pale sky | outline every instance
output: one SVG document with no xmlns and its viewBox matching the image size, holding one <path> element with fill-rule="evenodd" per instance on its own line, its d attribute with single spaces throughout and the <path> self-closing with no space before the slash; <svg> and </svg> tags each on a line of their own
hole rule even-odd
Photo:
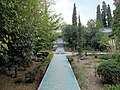
<svg viewBox="0 0 120 90">
<path fill-rule="evenodd" d="M 63 18 L 64 18 L 64 22 L 68 23 L 66 24 L 71 24 L 72 22 L 73 5 L 75 3 L 76 3 L 77 13 L 78 16 L 80 14 L 81 19 L 81 23 L 84 25 L 86 25 L 87 21 L 90 19 L 95 19 L 96 17 L 96 11 L 97 5 L 102 4 L 103 0 L 55 0 L 56 1 L 56 5 L 52 6 L 53 10 L 55 10 L 56 13 L 59 14 L 61 13 Z M 106 3 L 106 4 L 110 4 L 111 10 L 113 11 L 114 9 L 113 0 L 104 0 Z"/>
</svg>

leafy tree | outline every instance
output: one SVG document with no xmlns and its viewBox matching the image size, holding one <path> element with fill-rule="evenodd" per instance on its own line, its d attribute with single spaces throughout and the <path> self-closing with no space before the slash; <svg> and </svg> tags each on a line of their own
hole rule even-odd
<svg viewBox="0 0 120 90">
<path fill-rule="evenodd" d="M 95 26 L 98 26 L 96 25 L 96 21 L 92 19 L 90 20 L 89 20 L 87 24 L 87 28 L 84 28 L 84 33 L 83 31 L 84 36 L 83 34 L 84 42 L 84 48 L 87 49 L 96 49 L 94 50 L 99 49 L 99 45 L 98 41 L 100 40 L 103 35 L 103 34 L 99 28 Z"/>
<path fill-rule="evenodd" d="M 0 0 L 0 52 L 0 58 L 2 58 L 4 59 L 4 56 L 8 56 L 7 60 L 7 65 L 6 63 L 2 66 L 8 67 L 6 68 L 13 67 L 15 68 L 15 78 L 17 75 L 17 68 L 28 65 L 30 60 L 30 57 L 33 51 L 33 49 L 37 48 L 39 50 L 44 48 L 45 50 L 49 46 L 51 47 L 52 42 L 54 41 L 56 37 L 54 33 L 54 29 L 55 30 L 59 27 L 60 21 L 61 19 L 59 15 L 54 14 L 54 15 L 50 13 L 48 8 L 49 8 L 51 4 L 51 0 L 47 1 L 48 0 L 43 0 L 37 1 L 39 0 L 34 1 L 26 0 L 23 1 L 19 0 L 10 0 L 6 1 Z M 2 62 L 1 59 L 0 60 L 0 62 Z M 5 50 L 4 51 L 4 52 L 1 51 Z M 38 48 L 39 47 L 41 48 Z"/>
<path fill-rule="evenodd" d="M 60 27 L 62 26 L 62 19 L 60 15 L 57 15 L 57 14 L 50 11 L 49 12 L 50 3 L 48 1 L 44 1 L 41 5 L 41 7 L 44 6 L 46 6 L 42 8 L 42 13 L 38 14 L 40 15 L 37 14 L 38 18 L 37 21 L 38 19 L 38 27 L 36 33 L 35 40 L 34 53 L 35 55 L 38 51 L 42 50 L 49 49 L 52 47 L 53 43 L 57 37 L 55 31 L 56 30 Z"/>
<path fill-rule="evenodd" d="M 77 16 L 76 10 L 76 6 L 74 2 L 73 14 L 72 17 L 72 24 L 75 26 L 77 26 L 77 17 L 76 14 Z"/>
<path fill-rule="evenodd" d="M 4 25 L 0 27 L 1 29 L 0 36 L 2 43 L 6 43 L 8 48 L 7 55 L 8 53 L 9 59 L 9 66 L 7 67 L 15 67 L 15 78 L 17 75 L 17 67 L 21 66 L 25 66 L 23 65 L 28 64 L 30 56 L 30 52 L 32 49 L 32 42 L 34 33 L 33 29 L 32 24 L 31 22 L 27 22 L 27 21 L 29 18 L 32 19 L 31 15 L 34 14 L 32 11 L 32 4 L 31 5 L 31 6 L 29 4 L 31 3 L 33 3 L 28 1 L 29 0 L 23 1 L 21 4 L 19 0 L 17 1 L 12 0 L 10 1 L 0 1 L 1 11 L 0 9 L 1 15 L 1 24 L 4 23 Z M 24 8 L 27 7 L 29 8 Z M 28 5 L 27 3 L 28 3 L 29 3 Z"/>
<path fill-rule="evenodd" d="M 77 30 L 78 28 L 76 26 L 72 25 L 66 25 L 64 26 L 62 32 L 63 30 L 63 38 L 65 42 L 68 42 L 68 47 L 73 48 L 71 49 L 75 49 L 77 45 Z"/>
<path fill-rule="evenodd" d="M 96 28 L 98 29 L 102 29 L 103 28 L 103 24 L 101 20 L 96 20 Z"/>
<path fill-rule="evenodd" d="M 113 33 L 116 40 L 116 45 L 118 50 L 120 50 L 120 19 L 119 21 L 120 17 L 120 4 L 116 2 L 116 9 L 114 11 L 113 24 L 113 28 L 112 26 L 113 30 Z"/>
<path fill-rule="evenodd" d="M 111 27 L 112 23 L 112 18 L 110 6 L 108 3 L 107 11 L 107 15 L 108 27 Z"/>
</svg>

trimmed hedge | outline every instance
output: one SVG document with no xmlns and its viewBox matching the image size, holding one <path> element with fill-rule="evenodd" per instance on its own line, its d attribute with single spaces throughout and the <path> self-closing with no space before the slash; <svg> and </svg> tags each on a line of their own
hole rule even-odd
<svg viewBox="0 0 120 90">
<path fill-rule="evenodd" d="M 117 80 L 120 79 L 120 67 L 117 63 L 113 62 L 106 62 L 102 63 L 98 66 L 97 71 L 98 76 L 107 83 L 112 83 Z"/>
<path fill-rule="evenodd" d="M 120 85 L 105 85 L 104 88 L 104 90 L 120 90 Z"/>
</svg>

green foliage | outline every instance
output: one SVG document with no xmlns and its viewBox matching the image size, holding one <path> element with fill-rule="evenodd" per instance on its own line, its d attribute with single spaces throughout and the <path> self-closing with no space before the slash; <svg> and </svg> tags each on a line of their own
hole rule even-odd
<svg viewBox="0 0 120 90">
<path fill-rule="evenodd" d="M 113 26 L 112 26 L 114 38 L 116 39 L 116 45 L 118 50 L 120 50 L 120 16 L 119 18 L 120 14 L 120 5 L 118 5 L 120 4 L 116 5 L 116 9 L 114 11 L 113 24 Z"/>
<path fill-rule="evenodd" d="M 83 32 L 81 27 L 80 14 L 78 18 L 79 22 L 78 25 L 77 38 L 78 39 L 77 42 L 78 40 L 77 46 L 79 55 L 80 57 L 83 49 Z"/>
<path fill-rule="evenodd" d="M 120 85 L 104 85 L 104 90 L 119 90 L 120 89 Z"/>
<path fill-rule="evenodd" d="M 102 63 L 98 66 L 97 71 L 97 73 L 101 79 L 105 81 L 107 83 L 113 83 L 114 81 L 119 79 L 120 77 L 120 67 L 117 63 L 113 62 L 105 62 L 103 63 Z"/>
<path fill-rule="evenodd" d="M 97 20 L 101 20 L 102 19 L 101 14 L 101 9 L 99 4 L 97 7 Z"/>
<path fill-rule="evenodd" d="M 99 42 L 100 46 L 105 46 L 103 45 L 108 46 L 108 42 L 110 39 L 108 35 L 106 34 L 104 34 L 104 35 Z"/>
<path fill-rule="evenodd" d="M 103 24 L 102 21 L 97 19 L 96 22 L 96 28 L 99 29 L 103 28 Z"/>
<path fill-rule="evenodd" d="M 87 28 L 84 28 L 83 33 L 83 37 L 84 45 L 83 45 L 85 49 L 89 49 L 93 50 L 91 49 L 95 50 L 99 48 L 99 43 L 98 42 L 101 38 L 103 36 L 103 32 L 99 29 L 98 28 L 97 26 L 96 28 L 97 24 L 96 26 L 96 21 L 92 19 L 90 20 L 89 20 L 87 24 Z"/>
<path fill-rule="evenodd" d="M 77 13 L 76 10 L 76 6 L 74 2 L 73 14 L 72 17 L 72 24 L 75 26 L 77 26 L 77 15 L 76 17 Z"/>
<path fill-rule="evenodd" d="M 107 21 L 106 17 L 107 13 L 107 6 L 104 0 L 102 3 L 102 18 L 103 26 L 106 27 L 107 27 Z"/>
<path fill-rule="evenodd" d="M 71 48 L 73 48 L 77 46 L 77 27 L 72 25 L 66 25 L 64 26 L 62 32 L 63 30 L 63 38 L 65 42 L 68 42 L 68 46 Z"/>
<path fill-rule="evenodd" d="M 111 52 L 114 53 L 116 52 L 116 42 L 115 44 L 116 40 L 112 38 L 111 38 L 106 34 L 104 34 L 104 35 L 98 43 L 99 43 L 101 48 L 105 48 L 103 49 Z"/>
<path fill-rule="evenodd" d="M 112 55 L 110 54 L 102 54 L 104 55 L 100 55 L 99 58 L 102 59 L 107 60 L 112 59 Z"/>
<path fill-rule="evenodd" d="M 113 53 L 113 58 L 114 58 L 116 62 L 120 64 L 120 53 L 115 53 L 114 55 Z"/>
<path fill-rule="evenodd" d="M 109 62 L 109 60 L 105 60 L 101 59 L 103 60 L 97 60 L 98 64 L 99 63 Z"/>
<path fill-rule="evenodd" d="M 49 65 L 51 61 L 53 56 L 53 52 L 49 52 L 49 54 L 44 60 L 41 64 L 41 66 L 45 67 Z"/>
<path fill-rule="evenodd" d="M 37 53 L 38 51 L 43 50 L 49 49 L 53 46 L 53 42 L 57 37 L 56 33 L 54 33 L 56 29 L 57 29 L 61 26 L 61 22 L 62 20 L 60 15 L 57 15 L 48 10 L 51 4 L 51 0 L 35 0 L 37 1 L 29 0 L 22 0 L 24 1 L 18 0 L 8 0 L 6 1 L 0 0 L 0 64 L 1 64 L 6 67 L 13 67 L 17 68 L 18 67 L 27 65 L 29 63 L 30 57 L 32 53 L 33 52 Z"/>
<path fill-rule="evenodd" d="M 111 27 L 112 25 L 112 17 L 110 5 L 108 3 L 107 12 L 107 17 L 108 15 L 107 19 L 108 23 L 108 27 Z"/>
<path fill-rule="evenodd" d="M 103 28 L 102 16 L 101 11 L 100 4 L 99 6 L 98 4 L 97 9 L 96 22 L 96 27 L 99 29 Z"/>
<path fill-rule="evenodd" d="M 102 3 L 102 9 L 101 9 L 99 4 L 97 7 L 97 15 L 96 20 L 100 22 L 102 27 L 111 27 L 112 21 L 112 16 L 110 7 L 109 3 L 107 6 L 105 1 L 104 0 Z M 98 26 L 99 26 L 99 25 L 98 24 Z"/>
<path fill-rule="evenodd" d="M 35 72 L 33 71 L 31 72 L 29 72 L 25 74 L 25 82 L 28 83 L 33 83 L 35 79 Z"/>
</svg>

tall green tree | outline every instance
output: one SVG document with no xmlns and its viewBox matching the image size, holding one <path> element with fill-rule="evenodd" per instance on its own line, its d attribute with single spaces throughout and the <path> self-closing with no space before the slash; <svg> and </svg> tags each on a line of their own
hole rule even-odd
<svg viewBox="0 0 120 90">
<path fill-rule="evenodd" d="M 97 8 L 97 18 L 96 19 L 100 21 L 102 21 L 102 18 L 100 5 L 98 5 Z"/>
<path fill-rule="evenodd" d="M 96 21 L 96 25 L 98 26 L 95 26 L 99 28 L 99 29 L 103 28 L 102 17 L 100 5 L 98 5 L 97 8 L 97 12 Z"/>
<path fill-rule="evenodd" d="M 80 16 L 79 14 L 78 19 L 78 23 L 79 21 L 78 26 L 78 37 L 77 35 L 78 39 L 77 42 L 78 40 L 78 46 L 77 44 L 79 56 L 81 56 L 82 51 L 83 47 L 83 37 L 81 25 Z"/>
<path fill-rule="evenodd" d="M 117 49 L 120 50 L 120 3 L 116 2 L 115 6 L 116 4 L 116 9 L 114 11 L 113 24 L 113 33 L 116 40 Z"/>
<path fill-rule="evenodd" d="M 77 17 L 76 6 L 74 2 L 74 5 L 72 17 L 72 24 L 75 26 L 77 26 Z"/>
<path fill-rule="evenodd" d="M 112 23 L 112 17 L 110 5 L 108 3 L 107 12 L 107 17 L 108 27 L 111 27 Z"/>
<path fill-rule="evenodd" d="M 106 27 L 107 27 L 107 6 L 104 0 L 102 3 L 102 18 L 103 26 Z"/>
</svg>

